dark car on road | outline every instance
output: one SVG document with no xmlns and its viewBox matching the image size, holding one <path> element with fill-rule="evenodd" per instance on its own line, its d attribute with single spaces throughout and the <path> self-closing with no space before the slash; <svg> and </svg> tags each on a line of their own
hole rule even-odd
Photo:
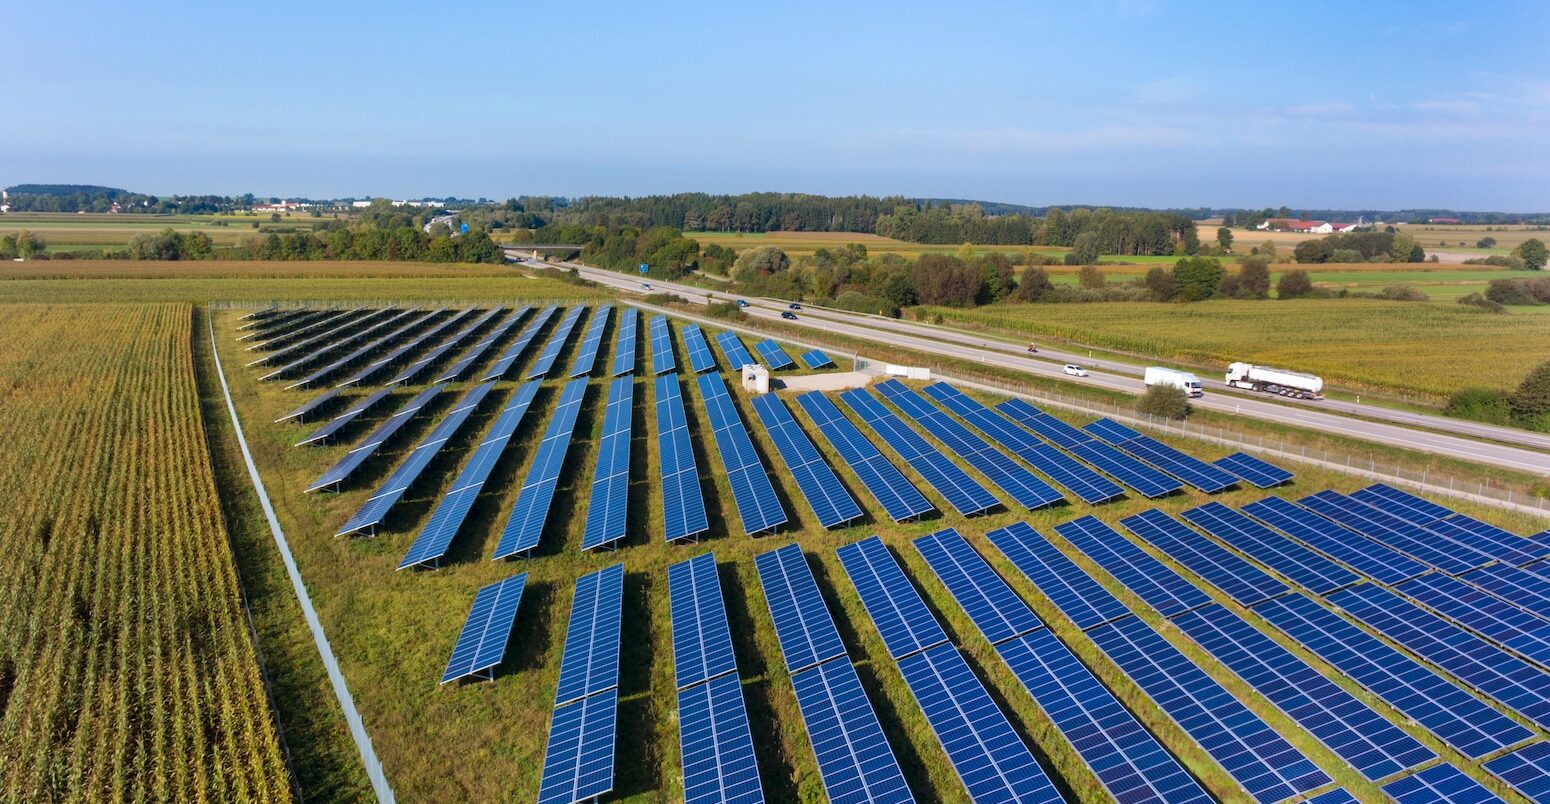
<svg viewBox="0 0 1550 804">
<path fill-rule="evenodd" d="M 802 308 L 800 304 L 792 302 L 787 306 L 791 310 L 801 310 Z"/>
<path fill-rule="evenodd" d="M 746 308 L 750 306 L 749 302 L 743 299 L 736 299 L 736 305 L 742 308 Z"/>
<path fill-rule="evenodd" d="M 798 317 L 793 313 L 789 311 L 784 311 L 780 314 L 782 318 L 792 320 L 797 320 Z"/>
</svg>

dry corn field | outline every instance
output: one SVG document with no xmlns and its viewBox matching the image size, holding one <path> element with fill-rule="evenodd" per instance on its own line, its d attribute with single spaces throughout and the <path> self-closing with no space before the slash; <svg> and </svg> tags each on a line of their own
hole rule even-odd
<svg viewBox="0 0 1550 804">
<path fill-rule="evenodd" d="M 6 306 L 0 322 L 0 555 L 0 800 L 169 800 L 278 801 L 291 799 L 291 789 L 245 616 L 205 441 L 191 348 L 192 308 L 184 303 L 154 305 Z"/>
</svg>

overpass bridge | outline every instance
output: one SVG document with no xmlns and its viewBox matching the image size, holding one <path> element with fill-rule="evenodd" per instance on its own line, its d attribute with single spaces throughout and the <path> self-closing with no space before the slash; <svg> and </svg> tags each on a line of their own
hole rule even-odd
<svg viewBox="0 0 1550 804">
<path fill-rule="evenodd" d="M 581 244 L 536 244 L 523 243 L 523 244 L 501 245 L 507 260 L 520 260 L 525 258 L 538 259 L 542 258 L 540 252 L 579 252 L 585 247 Z"/>
</svg>

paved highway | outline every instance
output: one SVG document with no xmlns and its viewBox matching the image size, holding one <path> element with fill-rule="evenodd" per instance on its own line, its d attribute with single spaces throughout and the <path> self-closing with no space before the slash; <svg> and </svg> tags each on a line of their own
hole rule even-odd
<svg viewBox="0 0 1550 804">
<path fill-rule="evenodd" d="M 1421 414 L 1354 405 L 1362 416 L 1376 418 L 1375 412 L 1439 430 L 1470 424 L 1469 432 L 1450 433 L 1416 429 L 1396 420 L 1374 421 L 1345 414 L 1328 402 L 1296 404 L 1278 397 L 1216 393 L 1191 401 L 1200 408 L 1302 427 L 1382 444 L 1414 449 L 1539 474 L 1550 475 L 1550 454 L 1510 444 L 1482 441 L 1469 436 L 1477 432 L 1496 431 L 1490 437 L 1508 436 L 1518 443 L 1534 443 L 1535 434 L 1493 428 L 1478 430 L 1470 423 Z M 1060 362 L 1036 359 L 1015 345 L 977 339 L 965 333 L 874 316 L 827 310 L 802 310 L 790 324 L 1000 368 L 1130 393 L 1138 392 L 1137 366 L 1041 349 L 1040 355 Z M 639 293 L 672 292 L 697 301 L 708 295 L 721 301 L 738 297 L 693 286 L 647 279 L 653 288 L 647 291 L 639 277 L 562 262 L 588 279 L 619 289 Z M 763 299 L 748 299 L 751 306 L 744 311 L 753 317 L 778 320 L 785 304 Z M 1078 362 L 1089 368 L 1090 376 L 1082 379 L 1063 375 L 1063 362 Z"/>
</svg>

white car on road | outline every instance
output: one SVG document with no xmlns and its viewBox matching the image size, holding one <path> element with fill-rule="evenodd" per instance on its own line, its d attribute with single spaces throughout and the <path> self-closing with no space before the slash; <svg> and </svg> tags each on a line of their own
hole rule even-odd
<svg viewBox="0 0 1550 804">
<path fill-rule="evenodd" d="M 1065 364 L 1062 371 L 1067 375 L 1079 377 L 1085 377 L 1089 376 L 1087 371 L 1079 365 L 1073 364 Z"/>
</svg>

